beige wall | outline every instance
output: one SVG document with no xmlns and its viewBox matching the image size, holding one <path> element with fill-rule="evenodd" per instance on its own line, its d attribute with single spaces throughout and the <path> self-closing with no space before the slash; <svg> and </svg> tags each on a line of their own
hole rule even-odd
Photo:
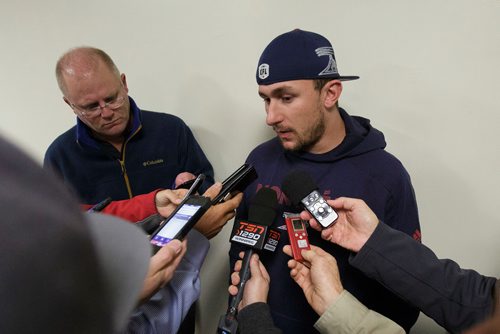
<svg viewBox="0 0 500 334">
<path fill-rule="evenodd" d="M 264 112 L 254 77 L 257 60 L 265 45 L 277 35 L 297 27 L 322 33 L 332 41 L 341 73 L 361 75 L 361 80 L 345 84 L 341 103 L 350 113 L 370 118 L 373 125 L 385 133 L 389 150 L 402 161 L 411 174 L 419 203 L 424 242 L 442 257 L 451 257 L 465 267 L 474 268 L 484 274 L 500 276 L 499 250 L 500 224 L 498 209 L 500 182 L 500 140 L 496 137 L 500 122 L 500 100 L 498 96 L 500 72 L 500 2 L 496 0 L 410 0 L 248 1 L 116 1 L 91 0 L 81 1 L 46 0 L 4 1 L 0 2 L 0 94 L 1 98 L 0 131 L 27 150 L 40 162 L 49 143 L 74 123 L 73 114 L 62 101 L 53 73 L 54 63 L 61 53 L 73 46 L 90 45 L 102 48 L 112 56 L 121 70 L 127 74 L 130 93 L 142 108 L 172 113 L 182 117 L 191 127 L 215 168 L 217 178 L 222 179 L 243 162 L 250 149 L 273 134 L 264 125 Z M 201 316 L 198 333 L 214 333 L 219 315 L 225 312 L 228 240 L 229 226 L 212 243 L 211 251 L 202 273 Z M 422 317 L 412 333 L 443 333 L 432 322 Z"/>
</svg>

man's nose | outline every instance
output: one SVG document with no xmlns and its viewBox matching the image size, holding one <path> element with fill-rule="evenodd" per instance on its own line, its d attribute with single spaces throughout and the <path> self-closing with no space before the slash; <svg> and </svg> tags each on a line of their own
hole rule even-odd
<svg viewBox="0 0 500 334">
<path fill-rule="evenodd" d="M 271 101 L 270 101 L 266 107 L 266 114 L 267 112 L 266 120 L 266 124 L 270 126 L 274 126 L 282 121 L 282 117 L 279 109 L 275 102 Z"/>
<path fill-rule="evenodd" d="M 113 110 L 106 104 L 102 104 L 104 105 L 99 105 L 100 111 L 100 116 L 105 118 L 109 117 L 113 115 Z"/>
</svg>

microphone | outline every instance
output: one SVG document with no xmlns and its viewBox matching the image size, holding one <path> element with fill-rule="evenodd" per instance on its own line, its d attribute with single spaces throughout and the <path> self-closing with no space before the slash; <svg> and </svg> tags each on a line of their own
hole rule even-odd
<svg viewBox="0 0 500 334">
<path fill-rule="evenodd" d="M 93 206 L 89 209 L 88 208 L 88 212 L 99 212 L 101 211 L 108 205 L 112 202 L 112 198 L 111 197 L 107 197 L 102 201 Z"/>
<path fill-rule="evenodd" d="M 238 306 L 243 296 L 244 287 L 247 281 L 250 277 L 250 260 L 255 251 L 259 251 L 263 249 L 274 251 L 279 241 L 280 233 L 270 229 L 276 215 L 276 211 L 278 204 L 276 192 L 272 189 L 263 187 L 258 191 L 250 202 L 249 208 L 248 221 L 241 221 L 234 225 L 230 241 L 234 243 L 242 245 L 246 247 L 241 269 L 239 273 L 240 279 L 238 286 L 238 293 L 232 297 L 226 314 L 220 317 L 217 334 L 236 334 L 238 326 L 236 315 L 238 310 Z"/>
<path fill-rule="evenodd" d="M 317 220 L 319 224 L 325 228 L 333 224 L 338 219 L 338 214 L 327 204 L 325 200 L 319 192 L 318 187 L 314 181 L 306 171 L 296 170 L 288 174 L 285 178 L 282 184 L 282 190 L 295 207 L 300 204 Z"/>
</svg>

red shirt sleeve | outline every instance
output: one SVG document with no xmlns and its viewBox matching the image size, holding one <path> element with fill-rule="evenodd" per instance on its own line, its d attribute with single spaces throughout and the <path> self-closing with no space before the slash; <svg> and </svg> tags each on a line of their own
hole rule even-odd
<svg viewBox="0 0 500 334">
<path fill-rule="evenodd" d="M 100 213 L 110 214 L 135 223 L 154 214 L 158 213 L 156 208 L 155 199 L 156 193 L 161 190 L 159 189 L 150 193 L 136 196 L 131 199 L 113 201 L 104 208 Z M 81 207 L 84 211 L 90 209 L 93 205 L 82 204 Z"/>
</svg>

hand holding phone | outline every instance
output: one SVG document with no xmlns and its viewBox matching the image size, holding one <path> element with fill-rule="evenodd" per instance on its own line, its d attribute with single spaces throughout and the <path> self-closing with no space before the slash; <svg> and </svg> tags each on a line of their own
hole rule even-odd
<svg viewBox="0 0 500 334">
<path fill-rule="evenodd" d="M 248 164 L 244 164 L 241 166 L 227 178 L 222 182 L 222 188 L 218 195 L 213 199 L 212 204 L 215 205 L 224 201 L 231 197 L 237 192 L 241 192 L 252 182 L 258 177 L 257 173 L 255 169 L 252 165 Z"/>
<path fill-rule="evenodd" d="M 182 240 L 207 210 L 211 206 L 211 202 L 209 198 L 203 196 L 191 195 L 181 202 L 171 215 L 162 222 L 156 231 L 151 234 L 150 241 L 157 249 L 165 245 L 169 242 L 174 239 Z"/>
</svg>

